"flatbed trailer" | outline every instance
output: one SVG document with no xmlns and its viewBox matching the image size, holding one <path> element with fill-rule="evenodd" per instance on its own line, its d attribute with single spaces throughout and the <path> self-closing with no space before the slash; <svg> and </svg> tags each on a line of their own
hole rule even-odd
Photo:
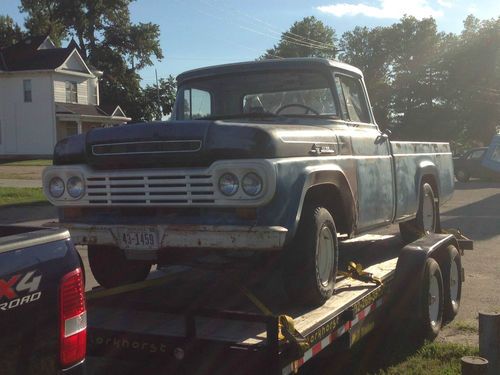
<svg viewBox="0 0 500 375">
<path fill-rule="evenodd" d="M 288 374 L 297 372 L 301 366 L 335 342 L 342 342 L 350 347 L 374 328 L 397 323 L 430 338 L 436 335 L 442 322 L 452 320 L 458 310 L 463 274 L 460 258 L 464 249 L 472 249 L 472 243 L 455 230 L 454 234 L 431 234 L 405 246 L 394 236 L 364 236 L 342 243 L 342 254 L 348 254 L 350 258 L 340 261 L 345 265 L 351 264 L 350 273 L 345 273 L 337 280 L 335 293 L 324 305 L 314 308 L 296 308 L 277 303 L 284 300 L 278 287 L 268 280 L 266 286 L 249 286 L 250 272 L 237 269 L 229 269 L 215 277 L 213 271 L 185 269 L 138 283 L 111 289 L 96 289 L 87 293 L 88 309 L 88 373 L 138 373 L 223 374 Z M 436 289 L 433 280 L 439 281 L 438 273 L 442 279 L 441 287 Z M 440 272 L 430 272 L 436 263 Z M 361 271 L 360 263 L 367 267 Z"/>
</svg>

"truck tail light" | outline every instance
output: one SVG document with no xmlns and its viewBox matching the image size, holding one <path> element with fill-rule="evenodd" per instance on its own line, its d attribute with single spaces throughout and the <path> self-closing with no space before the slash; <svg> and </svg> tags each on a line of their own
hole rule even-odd
<svg viewBox="0 0 500 375">
<path fill-rule="evenodd" d="M 63 368 L 68 367 L 81 361 L 85 358 L 86 350 L 87 322 L 85 301 L 83 277 L 82 269 L 78 268 L 63 277 L 60 284 L 59 298 L 60 304 L 60 361 Z"/>
</svg>

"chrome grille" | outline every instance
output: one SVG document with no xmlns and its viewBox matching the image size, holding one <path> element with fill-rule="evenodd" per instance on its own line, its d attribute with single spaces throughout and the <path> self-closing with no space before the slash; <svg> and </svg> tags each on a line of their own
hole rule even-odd
<svg viewBox="0 0 500 375">
<path fill-rule="evenodd" d="M 156 172 L 158 173 L 147 175 L 120 174 L 93 176 L 86 176 L 86 199 L 90 204 L 101 205 L 176 205 L 205 204 L 214 203 L 214 187 L 211 175 L 201 174 L 188 174 L 190 175 Z"/>
<path fill-rule="evenodd" d="M 201 148 L 201 140 L 180 140 L 178 141 L 160 141 L 138 142 L 110 143 L 112 144 L 97 144 L 92 146 L 92 153 L 97 156 L 112 155 L 144 154 L 155 154 L 185 152 L 198 152 Z"/>
</svg>

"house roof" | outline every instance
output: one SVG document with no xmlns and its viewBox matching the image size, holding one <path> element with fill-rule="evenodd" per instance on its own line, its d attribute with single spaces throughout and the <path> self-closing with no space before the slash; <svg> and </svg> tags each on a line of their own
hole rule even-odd
<svg viewBox="0 0 500 375">
<path fill-rule="evenodd" d="M 26 38 L 18 43 L 8 47 L 0 48 L 0 69 L 7 71 L 42 70 L 50 70 L 55 69 L 62 65 L 75 49 L 74 45 L 70 44 L 67 48 L 40 48 L 48 38 L 47 36 L 41 36 L 39 37 L 32 37 Z"/>
<path fill-rule="evenodd" d="M 103 110 L 98 106 L 94 105 L 90 105 L 67 103 L 56 103 L 56 114 L 72 114 L 88 116 L 109 116 L 109 114 Z"/>
<path fill-rule="evenodd" d="M 70 103 L 61 103 L 57 102 L 56 105 L 56 114 L 61 115 L 70 115 L 87 116 L 110 117 L 114 117 L 118 118 L 129 119 L 124 113 L 119 106 L 108 106 L 104 109 L 96 105 L 89 105 Z M 117 108 L 119 110 L 117 113 Z"/>
</svg>

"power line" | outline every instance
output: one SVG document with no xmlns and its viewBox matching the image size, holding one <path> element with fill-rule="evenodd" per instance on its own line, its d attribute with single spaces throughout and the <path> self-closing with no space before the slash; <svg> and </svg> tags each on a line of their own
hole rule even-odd
<svg viewBox="0 0 500 375">
<path fill-rule="evenodd" d="M 203 11 L 196 7 L 195 7 L 188 3 L 185 3 L 179 0 L 173 0 L 180 4 L 187 5 L 197 12 L 204 15 L 233 24 L 237 26 L 238 27 L 240 27 L 240 25 L 233 23 L 235 22 L 228 21 L 225 19 L 210 13 Z M 257 51 L 256 49 L 253 49 L 240 43 L 233 42 L 228 40 L 224 40 L 224 42 L 229 42 L 233 44 L 235 44 L 241 47 L 252 50 Z M 282 57 L 280 56 L 269 54 L 273 57 L 281 59 Z M 261 50 L 257 52 L 261 53 Z M 262 34 L 265 35 L 267 34 Z"/>
<path fill-rule="evenodd" d="M 192 6 L 188 4 L 191 8 L 200 13 L 225 22 L 236 26 L 239 28 L 264 36 L 280 41 L 281 38 L 247 27 L 241 25 L 225 18 L 220 17 L 211 13 L 209 13 L 198 8 Z M 331 50 L 331 47 L 317 47 L 309 43 L 298 42 L 290 40 L 287 40 L 287 42 L 293 44 L 307 47 L 312 48 L 318 48 L 322 49 Z M 282 58 L 278 56 L 270 54 L 272 56 L 278 58 Z M 180 0 L 174 0 L 178 2 Z"/>
<path fill-rule="evenodd" d="M 259 23 L 265 26 L 267 30 L 274 34 L 279 36 L 284 39 L 290 42 L 296 42 L 300 45 L 315 48 L 331 50 L 335 50 L 335 46 L 333 44 L 329 44 L 312 39 L 289 31 L 283 32 L 280 31 L 272 25 L 264 21 L 249 14 L 233 8 L 229 8 L 225 9 L 218 7 L 214 4 L 208 1 L 200 0 L 201 2 L 214 8 L 220 11 L 224 11 L 227 13 L 229 9 L 233 14 L 238 13 L 244 17 L 254 21 L 253 25 L 255 25 L 255 22 Z"/>
</svg>

